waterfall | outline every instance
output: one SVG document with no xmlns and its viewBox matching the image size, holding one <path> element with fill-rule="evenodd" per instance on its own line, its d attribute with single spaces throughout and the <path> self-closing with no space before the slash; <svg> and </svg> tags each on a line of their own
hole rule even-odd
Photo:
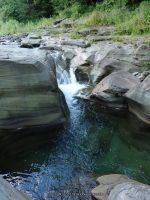
<svg viewBox="0 0 150 200">
<path fill-rule="evenodd" d="M 74 71 L 73 72 L 73 68 L 70 68 L 70 81 L 72 84 L 76 84 L 77 82 Z"/>
<path fill-rule="evenodd" d="M 57 77 L 58 85 L 65 84 L 69 84 L 70 83 L 70 79 L 69 74 L 67 70 L 63 70 L 61 74 L 62 75 L 59 75 L 58 79 Z M 60 66 L 59 65 L 59 67 L 60 67 Z"/>
<path fill-rule="evenodd" d="M 58 53 L 57 52 L 54 56 L 56 66 L 57 76 L 58 85 L 60 89 L 61 89 L 65 96 L 67 101 L 68 105 L 71 105 L 71 103 L 75 94 L 80 90 L 84 88 L 86 86 L 83 84 L 81 84 L 77 82 L 73 68 L 68 69 L 64 67 L 65 62 L 64 62 L 65 60 L 62 55 L 60 59 L 60 54 Z"/>
<path fill-rule="evenodd" d="M 60 82 L 59 80 L 58 83 L 60 89 L 61 89 L 64 94 L 66 98 L 66 100 L 69 106 L 70 104 L 71 106 L 71 103 L 75 94 L 80 90 L 84 88 L 86 86 L 83 84 L 81 84 L 77 82 L 74 72 L 72 68 L 70 68 L 69 72 L 66 73 L 67 76 L 63 76 L 63 77 L 65 80 Z"/>
</svg>

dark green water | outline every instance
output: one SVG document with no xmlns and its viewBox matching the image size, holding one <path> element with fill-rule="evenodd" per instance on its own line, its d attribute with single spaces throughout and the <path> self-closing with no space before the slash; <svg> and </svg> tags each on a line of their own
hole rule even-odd
<svg viewBox="0 0 150 200">
<path fill-rule="evenodd" d="M 96 177 L 104 174 L 115 173 L 123 173 L 134 179 L 150 184 L 150 130 L 144 127 L 143 124 L 130 114 L 107 110 L 100 107 L 84 101 L 72 99 L 69 106 L 70 108 L 70 119 L 64 126 L 57 129 L 58 130 L 42 129 L 38 131 L 28 131 L 5 134 L 2 130 L 0 134 L 0 173 L 16 187 L 28 193 L 34 200 L 56 200 L 63 199 L 65 200 L 90 199 L 90 190 L 96 185 L 95 180 Z"/>
</svg>

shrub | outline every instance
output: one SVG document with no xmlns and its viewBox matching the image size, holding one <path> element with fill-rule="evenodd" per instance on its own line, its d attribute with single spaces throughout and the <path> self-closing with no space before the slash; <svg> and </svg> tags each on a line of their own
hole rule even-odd
<svg viewBox="0 0 150 200">
<path fill-rule="evenodd" d="M 150 2 L 142 2 L 139 7 L 134 12 L 133 17 L 128 20 L 124 21 L 124 22 L 117 25 L 116 33 L 117 32 L 119 34 L 139 34 L 150 33 Z"/>
<path fill-rule="evenodd" d="M 116 27 L 116 33 L 119 34 L 139 34 L 150 33 L 150 2 L 146 1 L 143 1 L 137 9 L 131 10 L 123 4 L 116 4 L 114 5 L 112 4 L 107 7 L 110 7 L 106 9 L 105 4 L 98 4 L 96 5 L 96 9 L 88 16 L 86 24 L 91 26 L 100 25 L 115 25 Z M 106 0 L 105 3 L 107 2 Z M 118 7 L 121 6 L 120 8 Z"/>
</svg>

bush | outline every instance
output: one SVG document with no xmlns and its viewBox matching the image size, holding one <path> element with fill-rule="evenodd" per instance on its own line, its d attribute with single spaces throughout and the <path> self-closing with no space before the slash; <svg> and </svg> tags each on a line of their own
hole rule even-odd
<svg viewBox="0 0 150 200">
<path fill-rule="evenodd" d="M 10 18 L 12 18 L 20 22 L 25 21 L 36 19 L 43 17 L 48 17 L 52 15 L 53 13 L 53 7 L 51 3 L 51 0 L 33 0 L 29 1 L 23 0 L 6 0 L 6 1 L 4 4 L 2 0 L 0 0 L 1 13 L 2 11 L 3 13 L 3 20 L 5 21 L 9 19 Z"/>
<path fill-rule="evenodd" d="M 16 20 L 12 20 L 12 19 L 9 20 L 4 23 L 5 22 L 0 21 L 0 34 L 10 33 L 11 34 L 15 33 L 28 32 L 32 31 L 39 28 L 44 28 L 42 27 L 48 26 L 52 24 L 52 19 L 47 18 L 43 18 L 37 21 L 29 21 L 25 23 L 20 23 Z"/>
<path fill-rule="evenodd" d="M 150 33 L 150 2 L 142 2 L 139 7 L 134 12 L 133 16 L 129 19 L 120 24 L 117 25 L 116 33 L 117 32 L 119 34 L 135 34 L 137 35 L 146 33 Z"/>
<path fill-rule="evenodd" d="M 102 4 L 98 4 L 96 5 L 96 9 L 89 15 L 87 21 L 87 25 L 93 26 L 98 25 L 115 25 L 116 27 L 116 33 L 119 34 L 137 34 L 150 33 L 150 2 L 146 1 L 143 1 L 137 9 L 132 10 L 125 6 L 125 4 L 120 4 L 121 8 L 119 8 L 119 4 L 114 4 L 116 5 L 111 4 L 111 7 L 109 4 L 109 8 L 104 7 L 104 3 Z"/>
</svg>

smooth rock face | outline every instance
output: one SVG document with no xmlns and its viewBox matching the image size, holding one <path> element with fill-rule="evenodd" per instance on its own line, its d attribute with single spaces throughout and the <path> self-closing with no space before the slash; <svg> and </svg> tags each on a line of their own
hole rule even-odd
<svg viewBox="0 0 150 200">
<path fill-rule="evenodd" d="M 148 185 L 143 184 L 139 182 L 129 179 L 127 176 L 119 174 L 111 174 L 109 175 L 105 175 L 97 179 L 97 181 L 100 185 L 93 189 L 92 192 L 91 191 L 93 197 L 98 200 L 149 200 L 150 194 L 150 186 Z"/>
<path fill-rule="evenodd" d="M 122 107 L 125 103 L 125 99 L 123 96 L 123 94 L 127 92 L 130 89 L 134 87 L 140 82 L 139 79 L 134 76 L 128 72 L 120 71 L 119 72 L 115 72 L 106 77 L 98 84 L 96 86 L 92 92 L 91 97 L 91 98 L 95 98 L 103 102 L 107 105 L 111 107 Z"/>
<path fill-rule="evenodd" d="M 123 183 L 118 185 L 111 191 L 109 196 L 108 199 L 109 200 L 149 200 L 150 198 L 150 186 L 146 185 L 136 182 L 125 182 L 127 183 Z"/>
<path fill-rule="evenodd" d="M 28 196 L 12 187 L 10 184 L 1 177 L 0 178 L 0 199 L 3 200 L 31 200 Z"/>
<path fill-rule="evenodd" d="M 42 50 L 34 49 L 23 49 L 6 46 L 0 46 L 0 111 L 0 128 L 4 128 L 9 129 L 14 128 L 14 129 L 22 127 L 45 125 L 49 125 L 51 126 L 65 122 L 67 117 L 68 109 L 62 92 L 58 89 L 55 70 L 55 64 L 53 59 L 51 55 Z"/>
<path fill-rule="evenodd" d="M 141 44 L 143 45 L 140 45 L 137 49 L 135 53 L 136 59 L 140 60 L 139 61 L 139 62 L 142 61 L 149 61 L 150 63 L 150 45 L 145 44 Z"/>
<path fill-rule="evenodd" d="M 99 185 L 100 186 L 98 186 L 91 191 L 93 192 L 91 192 L 93 197 L 94 197 L 98 200 L 107 200 L 111 190 L 117 185 L 121 183 L 127 182 L 131 180 L 127 177 L 127 176 L 119 174 L 112 174 L 108 175 L 105 175 L 98 178 L 97 181 Z"/>
<path fill-rule="evenodd" d="M 139 83 L 136 87 L 131 90 L 130 90 L 125 94 L 125 98 L 126 96 L 128 102 L 129 110 L 133 113 L 140 119 L 144 122 L 150 125 L 150 75 L 148 75 L 144 80 L 143 82 Z"/>
<path fill-rule="evenodd" d="M 135 61 L 133 57 L 134 51 L 132 47 L 120 46 L 119 45 L 117 46 L 113 45 L 115 46 L 112 48 L 108 46 L 108 53 L 106 50 L 106 53 L 102 59 L 99 62 L 93 69 L 91 73 L 92 79 L 93 82 L 97 82 L 101 80 L 104 77 L 114 71 L 118 71 L 121 70 L 125 71 L 136 70 L 137 68 Z"/>
</svg>

